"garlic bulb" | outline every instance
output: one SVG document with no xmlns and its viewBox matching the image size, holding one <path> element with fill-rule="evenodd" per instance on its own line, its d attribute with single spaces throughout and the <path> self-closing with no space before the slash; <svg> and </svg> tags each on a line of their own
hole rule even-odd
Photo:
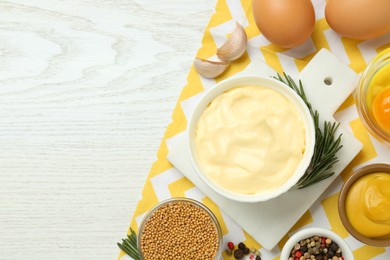
<svg viewBox="0 0 390 260">
<path fill-rule="evenodd" d="M 203 59 L 195 58 L 194 62 L 194 66 L 197 72 L 204 77 L 209 78 L 213 78 L 223 73 L 228 66 L 228 63 L 221 61 L 221 62 L 205 60 Z"/>
<path fill-rule="evenodd" d="M 231 36 L 217 51 L 217 55 L 219 59 L 230 62 L 235 60 L 239 58 L 243 55 L 246 50 L 247 40 L 247 36 L 243 27 L 237 21 L 236 23 L 236 27 Z"/>
</svg>

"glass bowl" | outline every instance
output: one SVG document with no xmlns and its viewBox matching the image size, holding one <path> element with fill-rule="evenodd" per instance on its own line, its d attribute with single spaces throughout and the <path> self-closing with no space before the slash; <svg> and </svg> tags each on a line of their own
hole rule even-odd
<svg viewBox="0 0 390 260">
<path fill-rule="evenodd" d="M 329 238 L 337 244 L 340 248 L 343 256 L 345 260 L 354 260 L 353 254 L 351 250 L 345 241 L 339 235 L 332 231 L 324 228 L 312 227 L 314 228 L 309 228 L 303 229 L 297 232 L 293 235 L 289 239 L 284 246 L 281 253 L 280 260 L 289 260 L 291 250 L 294 248 L 294 245 L 304 239 L 315 236 L 325 237 Z"/>
<path fill-rule="evenodd" d="M 197 207 L 206 212 L 215 226 L 218 238 L 218 247 L 216 255 L 214 260 L 220 259 L 222 251 L 222 244 L 223 240 L 221 228 L 217 219 L 210 209 L 203 204 L 195 200 L 187 198 L 181 197 L 173 198 L 165 200 L 159 203 L 150 210 L 145 216 L 142 221 L 140 225 L 138 234 L 137 239 L 137 245 L 141 260 L 144 259 L 144 255 L 142 251 L 141 240 L 145 226 L 148 220 L 152 217 L 155 212 L 163 206 L 176 203 L 181 202 L 187 203 Z M 190 219 L 189 221 L 194 221 L 194 219 Z"/>
<path fill-rule="evenodd" d="M 373 106 L 374 100 L 379 94 L 379 93 L 385 89 L 389 88 L 390 84 L 390 75 L 385 84 L 387 87 L 379 84 L 375 86 L 373 81 L 380 82 L 380 80 L 374 78 L 386 70 L 386 74 L 390 74 L 390 47 L 377 55 L 368 65 L 361 75 L 359 83 L 355 93 L 356 102 L 359 115 L 362 121 L 365 126 L 373 136 L 383 143 L 390 145 L 390 129 L 387 130 L 378 123 L 373 112 Z"/>
<path fill-rule="evenodd" d="M 369 174 L 378 172 L 382 172 L 390 174 L 390 164 L 385 164 L 379 163 L 377 164 L 373 164 L 365 166 L 359 169 L 351 175 L 344 184 L 339 195 L 338 206 L 339 215 L 342 222 L 344 226 L 351 235 L 358 240 L 365 244 L 373 246 L 382 247 L 386 247 L 390 246 L 390 238 L 385 239 L 377 238 L 371 238 L 364 235 L 360 233 L 353 227 L 348 218 L 346 210 L 346 199 L 348 192 L 353 184 L 362 177 Z"/>
</svg>

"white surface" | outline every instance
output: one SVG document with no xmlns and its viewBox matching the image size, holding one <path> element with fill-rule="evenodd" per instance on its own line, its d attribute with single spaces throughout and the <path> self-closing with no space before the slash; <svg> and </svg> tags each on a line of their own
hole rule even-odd
<svg viewBox="0 0 390 260">
<path fill-rule="evenodd" d="M 185 79 L 216 1 L 200 0 L 172 0 L 168 1 L 148 0 L 74 0 L 64 1 L 42 0 L 11 0 L 0 2 L 0 216 L 0 259 L 83 259 L 116 259 L 119 251 L 116 244 L 125 234 L 145 179 L 153 161 L 156 157 L 156 152 Z"/>
<path fill-rule="evenodd" d="M 181 141 L 176 140 L 176 146 L 170 147 L 168 158 L 175 167 L 188 177 L 192 182 L 218 205 L 235 221 L 267 250 L 271 250 L 326 189 L 363 147 L 358 140 L 346 130 L 340 127 L 338 132 L 343 134 L 342 142 L 343 148 L 337 153 L 340 160 L 333 168 L 335 174 L 331 177 L 307 188 L 299 190 L 292 190 L 274 199 L 265 202 L 253 203 L 245 203 L 233 201 L 221 196 L 208 187 L 196 173 L 189 158 L 186 135 L 180 135 Z M 353 91 L 357 75 L 346 65 L 342 63 L 332 54 L 328 51 L 323 49 L 316 55 L 300 74 L 307 96 L 316 96 L 312 104 L 313 108 L 321 111 L 321 120 L 325 119 L 333 120 L 333 108 L 338 107 L 342 104 L 343 100 L 338 98 L 332 98 L 332 92 L 342 97 L 346 97 Z M 264 70 L 265 64 L 258 60 L 251 63 L 240 75 L 261 75 L 266 76 L 275 75 L 269 68 Z M 333 78 L 332 86 L 325 86 L 323 74 L 319 73 L 312 73 L 312 71 L 323 71 L 327 77 Z M 341 79 L 337 77 L 340 72 L 343 76 Z M 307 199 L 302 200 L 303 196 Z M 319 102 L 323 100 L 327 102 Z M 311 194 L 308 198 L 307 194 Z"/>
</svg>

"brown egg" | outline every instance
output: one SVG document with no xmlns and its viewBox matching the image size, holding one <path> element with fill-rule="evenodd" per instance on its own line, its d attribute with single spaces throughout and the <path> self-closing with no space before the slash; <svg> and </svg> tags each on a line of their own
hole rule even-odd
<svg viewBox="0 0 390 260">
<path fill-rule="evenodd" d="M 326 20 L 333 30 L 344 36 L 355 39 L 367 39 L 376 37 L 384 34 L 390 31 L 390 0 L 328 0 L 326 4 L 325 13 Z"/>
<path fill-rule="evenodd" d="M 253 12 L 256 24 L 263 35 L 272 43 L 281 47 L 288 48 L 294 47 L 306 41 L 310 36 L 313 31 L 315 22 L 315 17 L 314 8 L 310 0 L 253 0 Z"/>
</svg>

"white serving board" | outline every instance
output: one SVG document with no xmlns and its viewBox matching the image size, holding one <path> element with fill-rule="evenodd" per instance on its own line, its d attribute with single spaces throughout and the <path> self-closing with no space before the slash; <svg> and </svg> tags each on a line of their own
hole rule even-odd
<svg viewBox="0 0 390 260">
<path fill-rule="evenodd" d="M 249 234 L 267 250 L 272 250 L 288 231 L 321 195 L 360 151 L 362 147 L 361 143 L 349 132 L 340 126 L 339 133 L 343 133 L 342 142 L 343 148 L 339 151 L 338 156 L 340 160 L 334 167 L 335 174 L 329 178 L 312 186 L 299 190 L 292 190 L 274 199 L 265 202 L 253 203 L 245 203 L 229 200 L 213 191 L 202 181 L 193 168 L 189 159 L 186 136 L 184 133 L 172 148 L 171 146 L 168 156 L 168 160 L 181 172 L 209 197 L 226 213 L 234 220 Z M 308 98 L 312 104 L 314 109 L 318 110 L 321 120 L 335 121 L 333 115 L 337 109 L 352 92 L 356 85 L 358 75 L 330 52 L 324 49 L 316 55 L 300 74 L 299 78 L 301 79 Z M 251 63 L 240 75 L 275 76 L 276 72 L 259 59 Z M 332 85 L 326 85 L 324 79 L 332 80 Z"/>
</svg>

